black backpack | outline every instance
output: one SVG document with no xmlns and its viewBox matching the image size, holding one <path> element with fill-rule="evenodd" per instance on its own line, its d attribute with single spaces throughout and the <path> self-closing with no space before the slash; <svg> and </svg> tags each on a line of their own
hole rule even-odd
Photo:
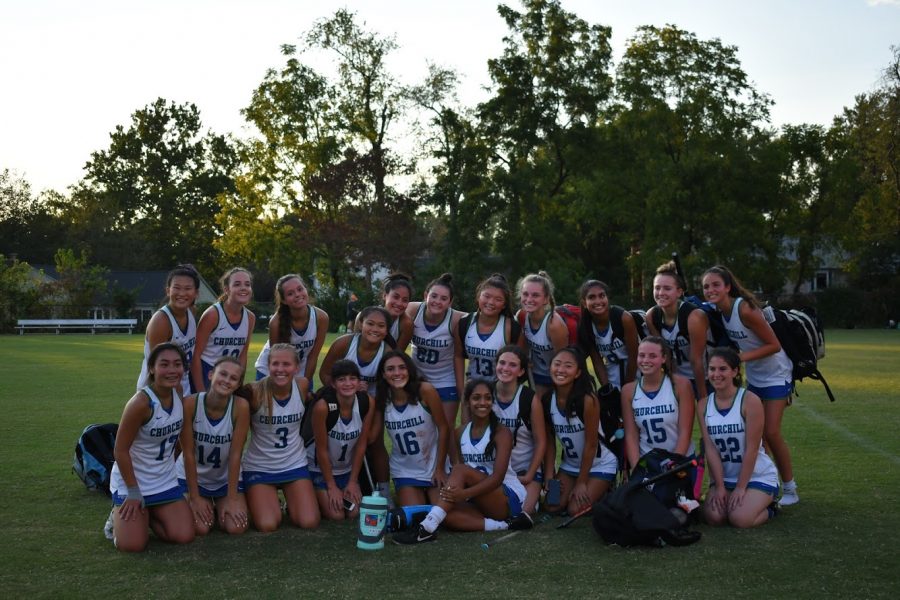
<svg viewBox="0 0 900 600">
<path fill-rule="evenodd" d="M 110 497 L 110 478 L 112 467 L 115 461 L 114 454 L 115 441 L 119 424 L 113 423 L 106 424 L 93 424 L 86 427 L 77 441 L 74 454 L 72 470 L 81 480 L 89 491 L 102 491 Z"/>
<path fill-rule="evenodd" d="M 792 381 L 801 381 L 807 377 L 822 383 L 830 400 L 835 402 L 835 398 L 818 366 L 818 361 L 825 356 L 824 330 L 815 310 L 809 306 L 798 309 L 782 310 L 768 306 L 763 309 L 763 313 L 773 330 L 780 344 L 792 363 Z"/>
<path fill-rule="evenodd" d="M 314 435 L 312 419 L 313 407 L 320 401 L 326 402 L 328 406 L 328 411 L 326 419 L 326 431 L 330 432 L 335 426 L 340 415 L 340 408 L 334 387 L 326 386 L 316 393 L 306 407 L 301 425 L 301 435 L 306 448 L 314 443 Z M 360 391 L 356 393 L 359 406 L 360 417 L 364 421 L 369 408 L 369 397 L 366 392 Z"/>
</svg>

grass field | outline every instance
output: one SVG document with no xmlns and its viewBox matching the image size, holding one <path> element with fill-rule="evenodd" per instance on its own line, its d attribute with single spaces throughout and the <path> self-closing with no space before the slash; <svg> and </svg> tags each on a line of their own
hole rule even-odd
<svg viewBox="0 0 900 600">
<path fill-rule="evenodd" d="M 274 534 L 230 537 L 218 532 L 180 548 L 152 540 L 147 551 L 137 556 L 117 553 L 101 532 L 110 504 L 105 496 L 89 493 L 70 470 L 74 442 L 88 423 L 117 421 L 137 379 L 143 339 L 137 335 L 46 335 L 0 336 L 0 427 L 3 482 L 0 511 L 4 539 L 0 552 L 0 588 L 12 597 L 311 597 L 410 596 L 461 597 L 633 597 L 651 594 L 664 597 L 893 598 L 900 596 L 900 560 L 895 536 L 900 530 L 900 401 L 897 373 L 900 369 L 900 331 L 828 331 L 828 356 L 821 364 L 838 400 L 830 404 L 818 382 L 805 382 L 785 418 L 785 435 L 793 450 L 801 502 L 759 529 L 744 531 L 700 527 L 704 539 L 689 548 L 627 549 L 603 546 L 586 519 L 558 532 L 553 520 L 485 552 L 478 546 L 498 535 L 441 533 L 438 542 L 420 547 L 387 546 L 382 552 L 366 552 L 355 549 L 355 525 L 325 523 L 315 532 L 284 527 Z M 252 350 L 254 359 L 264 339 L 258 335 Z"/>
</svg>

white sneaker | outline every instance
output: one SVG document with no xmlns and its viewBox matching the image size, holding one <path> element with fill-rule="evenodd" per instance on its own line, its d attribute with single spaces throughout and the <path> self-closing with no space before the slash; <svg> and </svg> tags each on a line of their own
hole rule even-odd
<svg viewBox="0 0 900 600">
<path fill-rule="evenodd" d="M 114 530 L 113 517 L 115 506 L 110 512 L 108 517 L 104 525 L 103 532 L 105 537 L 110 540 L 114 540 Z"/>
<path fill-rule="evenodd" d="M 785 489 L 778 503 L 782 506 L 788 506 L 793 505 L 799 503 L 800 499 L 796 489 L 796 487 L 789 490 Z"/>
</svg>

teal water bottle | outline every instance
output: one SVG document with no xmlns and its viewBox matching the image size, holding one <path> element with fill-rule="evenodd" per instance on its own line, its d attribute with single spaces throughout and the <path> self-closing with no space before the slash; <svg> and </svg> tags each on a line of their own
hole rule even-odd
<svg viewBox="0 0 900 600">
<path fill-rule="evenodd" d="M 371 496 L 364 496 L 360 505 L 359 518 L 359 527 L 357 547 L 366 550 L 377 550 L 383 548 L 387 518 L 388 500 L 380 495 L 378 491 L 374 491 Z"/>
</svg>

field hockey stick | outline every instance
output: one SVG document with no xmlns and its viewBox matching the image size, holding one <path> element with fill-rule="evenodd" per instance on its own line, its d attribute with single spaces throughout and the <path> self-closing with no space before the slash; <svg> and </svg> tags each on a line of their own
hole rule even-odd
<svg viewBox="0 0 900 600">
<path fill-rule="evenodd" d="M 682 463 L 678 464 L 673 467 L 655 475 L 635 485 L 635 489 L 649 486 L 675 473 L 684 471 L 691 467 L 696 467 L 698 463 L 697 459 L 688 459 Z"/>
<path fill-rule="evenodd" d="M 363 460 L 363 464 L 372 492 L 377 491 L 369 467 L 366 457 L 364 455 Z"/>
<path fill-rule="evenodd" d="M 566 528 L 580 518 L 592 512 L 593 506 L 594 505 L 590 504 L 585 507 L 579 510 L 576 514 L 572 515 L 562 523 L 555 528 L 560 529 Z"/>
<path fill-rule="evenodd" d="M 481 546 L 482 550 L 487 550 L 494 546 L 508 541 L 514 538 L 525 530 L 517 530 L 505 534 L 491 541 L 482 543 Z M 553 517 L 549 514 L 544 514 L 535 522 L 535 526 L 546 522 Z"/>
<path fill-rule="evenodd" d="M 694 485 L 694 499 L 699 501 L 702 493 L 703 480 L 705 471 L 705 448 L 701 439 L 700 448 L 697 459 L 696 477 Z"/>
<path fill-rule="evenodd" d="M 676 269 L 676 273 L 687 285 L 687 280 L 681 263 L 680 258 L 677 252 L 672 252 L 672 259 L 675 264 Z M 688 290 L 685 290 L 686 293 Z"/>
</svg>

